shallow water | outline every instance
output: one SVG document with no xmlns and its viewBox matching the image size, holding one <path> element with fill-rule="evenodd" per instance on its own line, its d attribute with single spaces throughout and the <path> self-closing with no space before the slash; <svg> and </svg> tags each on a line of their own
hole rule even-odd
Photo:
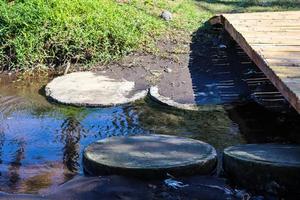
<svg viewBox="0 0 300 200">
<path fill-rule="evenodd" d="M 233 124 L 224 113 L 224 110 L 221 109 L 192 114 L 162 108 L 151 102 L 141 101 L 131 105 L 106 108 L 79 108 L 49 104 L 46 100 L 38 91 L 42 85 L 33 85 L 26 87 L 14 87 L 15 84 L 9 85 L 2 84 L 0 91 L 1 110 L 0 133 L 0 151 L 1 161 L 0 168 L 1 172 L 0 181 L 0 188 L 2 191 L 17 192 L 36 192 L 41 189 L 50 187 L 54 185 L 59 184 L 69 179 L 74 175 L 78 173 L 82 173 L 81 160 L 81 153 L 84 147 L 90 143 L 102 138 L 119 135 L 123 135 L 147 133 L 159 133 L 179 135 L 200 138 L 222 148 L 225 144 L 219 144 L 219 140 L 228 135 L 234 139 L 230 143 L 238 143 L 242 140 L 239 134 L 230 132 L 230 128 Z M 216 134 L 215 138 L 209 139 L 209 134 Z"/>
<path fill-rule="evenodd" d="M 10 83 L 2 80 L 0 88 L 0 190 L 5 192 L 24 193 L 38 193 L 56 186 L 70 179 L 77 174 L 82 174 L 81 157 L 83 148 L 95 141 L 102 138 L 119 135 L 150 133 L 167 134 L 195 138 L 209 143 L 216 147 L 219 151 L 228 146 L 236 144 L 252 142 L 299 142 L 295 133 L 298 132 L 296 125 L 290 126 L 291 124 L 300 122 L 296 115 L 288 116 L 276 115 L 254 103 L 238 106 L 203 106 L 201 112 L 191 112 L 175 110 L 161 106 L 148 99 L 130 105 L 107 108 L 80 108 L 50 104 L 41 93 L 44 82 L 24 86 L 24 83 Z M 279 130 L 283 130 L 287 127 L 290 129 L 283 134 Z"/>
</svg>

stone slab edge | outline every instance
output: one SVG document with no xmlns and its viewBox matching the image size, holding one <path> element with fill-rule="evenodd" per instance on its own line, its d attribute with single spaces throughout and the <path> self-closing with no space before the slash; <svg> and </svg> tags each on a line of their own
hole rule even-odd
<svg viewBox="0 0 300 200">
<path fill-rule="evenodd" d="M 159 94 L 158 88 L 157 86 L 154 86 L 150 87 L 148 94 L 151 99 L 163 105 L 176 108 L 179 109 L 195 111 L 199 110 L 198 109 L 197 105 L 193 104 L 184 104 L 176 102 L 170 98 L 168 97 L 163 96 Z"/>
<path fill-rule="evenodd" d="M 78 107 L 110 107 L 124 105 L 129 104 L 138 100 L 143 99 L 147 96 L 148 91 L 147 89 L 145 90 L 140 91 L 133 96 L 134 97 L 128 98 L 128 100 L 126 102 L 120 103 L 103 104 L 99 104 L 81 103 L 72 103 L 61 101 L 60 100 L 56 98 L 51 96 L 51 91 L 49 87 L 48 86 L 51 82 L 45 87 L 45 92 L 46 98 L 50 101 L 60 104 L 64 105 L 68 105 Z"/>
</svg>

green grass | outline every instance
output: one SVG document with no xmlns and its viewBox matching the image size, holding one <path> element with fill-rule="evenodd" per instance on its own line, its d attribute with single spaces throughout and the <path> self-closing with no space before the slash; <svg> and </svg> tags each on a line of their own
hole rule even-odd
<svg viewBox="0 0 300 200">
<path fill-rule="evenodd" d="M 198 0 L 132 0 L 127 3 L 119 3 L 113 0 L 12 0 L 0 0 L 0 69 L 4 68 L 9 70 L 16 69 L 24 70 L 41 66 L 48 68 L 64 65 L 68 62 L 82 64 L 92 64 L 98 62 L 108 62 L 119 58 L 134 50 L 149 46 L 161 35 L 170 34 L 176 35 L 180 30 L 189 33 L 195 30 L 215 13 L 222 12 L 238 12 L 251 11 L 299 9 L 299 0 Z M 159 16 L 163 9 L 171 11 L 174 16 L 174 20 L 170 22 L 164 22 Z"/>
<path fill-rule="evenodd" d="M 157 19 L 134 7 L 126 4 L 118 4 L 109 0 L 28 0 L 24 1 L 18 0 L 11 3 L 1 0 L 0 3 L 0 63 L 10 68 L 28 68 L 39 64 L 54 65 L 60 65 L 68 61 L 76 62 L 109 61 L 125 54 L 135 48 L 141 43 L 147 41 L 149 37 L 162 27 L 163 23 Z"/>
</svg>

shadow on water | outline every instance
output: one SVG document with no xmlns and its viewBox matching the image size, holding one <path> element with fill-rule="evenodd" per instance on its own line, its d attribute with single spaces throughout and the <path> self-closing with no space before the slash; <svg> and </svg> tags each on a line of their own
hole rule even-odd
<svg viewBox="0 0 300 200">
<path fill-rule="evenodd" d="M 249 70 L 253 70 L 252 63 L 242 52 L 238 47 L 234 45 L 232 41 L 225 39 L 229 37 L 224 33 L 222 33 L 222 27 L 216 27 L 210 28 L 207 24 L 197 30 L 193 35 L 190 47 L 190 55 L 189 68 L 192 79 L 192 82 L 196 101 L 199 105 L 208 104 L 224 104 L 229 103 L 242 102 L 249 99 L 250 94 L 246 82 L 243 80 L 248 73 L 260 73 L 258 72 Z"/>
<path fill-rule="evenodd" d="M 195 96 L 195 100 L 199 105 L 214 104 L 218 104 L 223 105 L 230 122 L 238 125 L 238 132 L 244 143 L 283 143 L 300 144 L 300 116 L 290 105 L 260 70 L 249 58 L 241 48 L 229 35 L 221 26 L 211 26 L 206 24 L 193 33 L 192 40 L 190 47 L 190 52 L 189 70 L 191 75 L 193 88 Z M 224 137 L 222 141 L 227 141 Z"/>
<path fill-rule="evenodd" d="M 199 105 L 215 103 L 223 105 L 227 112 L 229 118 L 238 125 L 244 140 L 248 143 L 262 143 L 271 142 L 298 143 L 300 142 L 298 134 L 300 128 L 297 124 L 300 120 L 299 114 L 295 111 L 278 91 L 235 41 L 223 30 L 222 26 L 211 26 L 207 24 L 199 28 L 193 35 L 190 47 L 190 58 L 189 67 L 196 101 Z"/>
</svg>

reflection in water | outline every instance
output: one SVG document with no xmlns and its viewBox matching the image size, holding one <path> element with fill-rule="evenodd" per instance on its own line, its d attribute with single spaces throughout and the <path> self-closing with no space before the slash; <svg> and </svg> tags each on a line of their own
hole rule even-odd
<svg viewBox="0 0 300 200">
<path fill-rule="evenodd" d="M 17 184 L 20 179 L 19 171 L 22 164 L 21 161 L 24 159 L 25 143 L 24 141 L 11 141 L 17 146 L 16 149 L 17 149 L 14 155 L 9 167 L 9 185 L 13 190 L 17 190 L 16 189 Z"/>
<path fill-rule="evenodd" d="M 2 156 L 4 143 L 5 139 L 5 135 L 3 126 L 1 122 L 2 121 L 0 118 L 0 164 L 1 164 L 3 163 Z"/>
<path fill-rule="evenodd" d="M 77 161 L 79 158 L 79 146 L 78 142 L 80 141 L 81 136 L 81 132 L 85 132 L 79 121 L 74 117 L 69 117 L 65 119 L 66 120 L 62 123 L 61 128 L 60 139 L 64 145 L 63 148 L 63 162 L 67 169 L 71 171 L 72 172 L 76 172 L 78 169 L 78 165 Z"/>
<path fill-rule="evenodd" d="M 159 134 L 178 135 L 176 136 L 188 137 L 205 141 L 211 144 L 215 147 L 220 150 L 228 146 L 239 143 L 245 143 L 241 134 L 239 134 L 239 130 L 234 128 L 234 124 L 229 118 L 226 112 L 222 106 L 210 106 L 209 109 L 203 106 L 203 111 L 198 112 L 192 111 L 186 111 L 171 109 L 159 105 L 154 102 L 149 101 L 146 106 L 142 104 L 139 108 L 137 104 L 135 109 L 139 112 L 139 118 L 140 125 L 146 129 Z"/>
<path fill-rule="evenodd" d="M 300 120 L 300 115 L 295 111 L 291 111 L 288 113 L 283 114 L 278 112 L 273 112 L 266 108 L 256 104 L 252 102 L 245 105 L 235 106 L 237 107 L 227 109 L 229 115 L 231 119 L 235 121 L 239 124 L 239 128 L 243 135 L 243 136 L 248 143 L 265 143 L 269 142 L 276 143 L 300 143 L 300 135 L 299 137 L 300 128 L 299 124 Z"/>
<path fill-rule="evenodd" d="M 196 102 L 201 105 L 206 104 L 222 104 L 245 103 L 245 101 L 255 101 L 270 110 L 283 112 L 284 111 L 289 110 L 289 104 L 264 74 L 252 61 L 242 49 L 230 36 L 226 31 L 223 31 L 223 27 L 216 26 L 210 29 L 208 29 L 204 26 L 198 29 L 193 35 L 192 42 L 190 46 L 189 69 L 191 75 Z"/>
<path fill-rule="evenodd" d="M 108 108 L 96 109 L 86 109 L 55 105 L 49 104 L 45 99 L 37 97 L 38 93 L 34 93 L 30 88 L 32 93 L 24 95 L 24 89 L 20 95 L 19 89 L 11 88 L 6 89 L 0 88 L 0 94 L 3 96 L 9 96 L 13 95 L 22 97 L 22 107 L 14 107 L 12 102 L 11 107 L 18 109 L 7 111 L 1 120 L 0 124 L 1 130 L 1 144 L 0 151 L 2 163 L 0 169 L 1 173 L 0 180 L 0 190 L 11 192 L 20 192 L 35 193 L 43 189 L 58 185 L 73 177 L 77 173 L 82 173 L 81 159 L 83 148 L 89 144 L 99 139 L 112 136 L 133 134 L 150 133 L 159 133 L 180 135 L 204 140 L 220 148 L 233 144 L 243 142 L 242 138 L 237 129 L 234 133 L 230 131 L 232 122 L 231 121 L 222 107 L 211 109 L 201 113 L 192 113 L 181 111 L 173 111 L 162 107 L 147 100 L 147 102 L 141 101 L 133 105 L 120 106 Z M 230 141 L 225 138 L 230 136 Z"/>
<path fill-rule="evenodd" d="M 238 46 L 225 43 L 219 37 L 219 31 L 208 36 L 201 28 L 196 32 L 195 32 L 190 46 L 191 52 L 190 57 L 189 68 L 193 84 L 196 102 L 200 104 L 210 104 L 212 103 L 219 104 L 240 102 L 250 98 L 249 89 L 244 79 L 249 77 L 249 68 L 254 69 L 253 73 L 257 73 L 258 69 L 254 68 L 248 57 L 244 55 L 238 55 L 242 51 Z M 206 40 L 202 39 L 206 37 L 213 37 Z M 203 46 L 207 46 L 209 48 L 203 48 Z"/>
</svg>

